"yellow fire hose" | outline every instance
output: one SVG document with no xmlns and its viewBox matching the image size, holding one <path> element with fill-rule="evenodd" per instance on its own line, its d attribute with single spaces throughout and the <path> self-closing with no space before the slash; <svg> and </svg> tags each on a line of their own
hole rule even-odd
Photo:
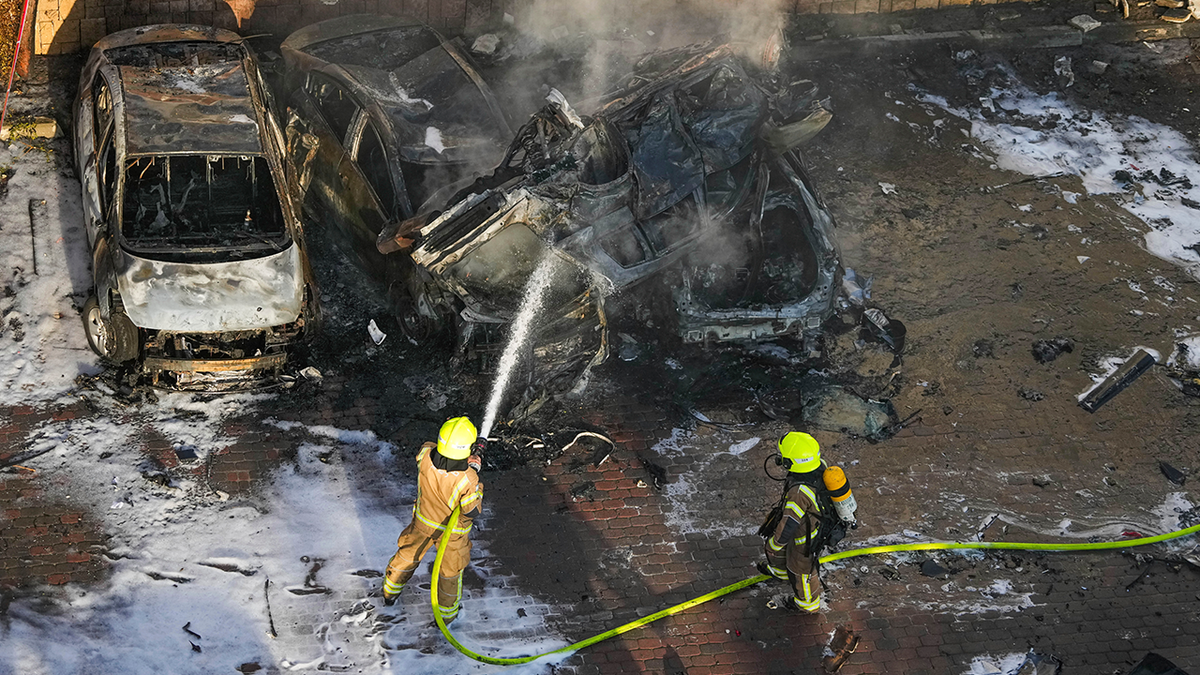
<svg viewBox="0 0 1200 675">
<path fill-rule="evenodd" d="M 482 655 L 467 648 L 452 635 L 438 611 L 438 585 L 440 568 L 452 528 L 447 527 L 439 542 L 432 574 L 431 598 L 436 622 L 443 635 L 458 651 L 474 660 L 495 665 L 515 665 L 524 664 L 549 655 L 573 652 L 608 639 L 631 631 L 658 620 L 681 612 L 698 605 L 772 578 L 765 575 L 757 575 L 684 602 L 567 646 L 540 654 L 507 658 Z M 1001 549 L 1051 551 L 1077 551 L 1127 548 L 1146 545 L 1186 536 L 1200 532 L 1200 524 L 1183 529 L 1155 536 L 1113 542 L 1045 544 L 1010 542 L 929 542 L 869 547 L 844 551 L 821 557 L 820 562 L 824 563 L 861 556 L 904 551 L 980 549 Z M 460 510 L 456 507 L 448 522 L 456 523 Z"/>
</svg>

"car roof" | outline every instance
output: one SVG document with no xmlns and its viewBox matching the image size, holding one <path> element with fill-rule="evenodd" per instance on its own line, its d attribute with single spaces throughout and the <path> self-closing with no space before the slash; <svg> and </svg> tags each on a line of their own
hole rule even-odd
<svg viewBox="0 0 1200 675">
<path fill-rule="evenodd" d="M 218 154 L 257 154 L 262 152 L 259 115 L 243 60 L 248 54 L 244 47 L 224 41 L 185 40 L 179 41 L 126 44 L 105 50 L 105 55 L 116 70 L 121 88 L 118 113 L 123 122 L 127 155 L 193 153 Z"/>
<path fill-rule="evenodd" d="M 398 49 L 351 52 L 342 52 L 335 55 L 325 53 L 340 43 L 381 33 L 396 33 L 410 40 L 423 42 L 433 40 L 435 44 L 442 41 L 441 36 L 429 26 L 393 17 L 361 14 L 339 17 L 315 23 L 295 31 L 281 43 L 281 50 L 294 50 L 306 53 L 327 62 L 350 63 L 388 69 L 401 66 L 407 60 L 402 55 L 406 51 L 401 44 Z M 387 63 L 399 56 L 400 62 Z M 426 47 L 415 53 L 425 52 Z"/>
</svg>

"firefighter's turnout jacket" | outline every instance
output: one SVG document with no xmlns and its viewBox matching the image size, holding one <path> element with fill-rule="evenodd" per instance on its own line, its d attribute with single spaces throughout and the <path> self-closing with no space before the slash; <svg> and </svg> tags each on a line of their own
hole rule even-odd
<svg viewBox="0 0 1200 675">
<path fill-rule="evenodd" d="M 417 456 L 418 472 L 418 494 L 413 509 L 413 519 L 401 534 L 397 542 L 398 550 L 388 563 L 384 584 L 384 593 L 387 598 L 397 596 L 411 577 L 425 554 L 436 544 L 447 527 L 452 529 L 440 571 L 438 606 L 437 610 L 447 623 L 456 618 L 461 604 L 462 573 L 469 561 L 471 543 L 469 537 L 474 517 L 480 512 L 483 490 L 477 472 L 465 465 L 465 460 L 447 460 L 436 453 L 436 443 L 424 443 Z M 464 466 L 463 470 L 445 470 L 435 465 L 435 458 L 444 465 Z M 461 512 L 456 522 L 450 523 L 450 517 L 456 506 L 461 506 Z"/>
<path fill-rule="evenodd" d="M 775 577 L 788 580 L 792 586 L 797 606 L 805 611 L 814 612 L 819 610 L 821 588 L 818 571 L 818 552 L 810 548 L 810 541 L 818 538 L 821 522 L 819 501 L 813 487 L 800 482 L 793 482 L 785 494 L 783 514 L 772 536 L 766 540 L 764 545 L 768 571 Z"/>
</svg>

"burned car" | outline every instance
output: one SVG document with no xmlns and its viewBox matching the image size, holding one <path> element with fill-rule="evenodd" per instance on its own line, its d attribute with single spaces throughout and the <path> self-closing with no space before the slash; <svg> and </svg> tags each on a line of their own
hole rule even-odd
<svg viewBox="0 0 1200 675">
<path fill-rule="evenodd" d="M 549 104 L 518 130 L 497 170 L 456 193 L 440 211 L 429 211 L 381 232 L 378 249 L 411 258 L 426 280 L 413 290 L 422 320 L 437 325 L 457 316 L 472 322 L 507 316 L 500 284 L 520 285 L 507 278 L 527 276 L 534 253 L 514 256 L 513 250 L 535 251 L 540 245 L 586 272 L 585 281 L 601 296 L 655 280 L 672 289 L 678 338 L 693 344 L 795 337 L 812 345 L 823 322 L 832 315 L 842 273 L 831 220 L 808 177 L 796 147 L 821 129 L 831 116 L 811 81 L 776 83 L 774 74 L 756 73 L 727 46 L 706 45 L 657 53 L 643 59 L 613 93 L 591 106 L 592 115 L 582 117 L 555 91 Z"/>
<path fill-rule="evenodd" d="M 319 313 L 298 216 L 286 189 L 282 131 L 268 112 L 268 95 L 250 48 L 233 32 L 201 26 L 156 25 L 116 32 L 96 42 L 84 66 L 74 110 L 74 144 L 92 265 L 93 291 L 82 312 L 89 346 L 101 357 L 117 363 L 137 362 L 154 384 L 180 388 L 218 388 L 268 382 L 278 375 L 313 329 Z"/>
<path fill-rule="evenodd" d="M 457 41 L 449 41 L 431 28 L 388 17 L 347 16 L 318 23 L 293 33 L 280 46 L 286 65 L 288 158 L 298 177 L 307 222 L 330 234 L 335 244 L 384 289 L 402 331 L 415 342 L 432 342 L 452 335 L 460 352 L 486 372 L 494 366 L 504 328 L 516 313 L 525 284 L 547 247 L 532 231 L 508 230 L 477 255 L 458 250 L 436 271 L 414 263 L 409 256 L 384 256 L 376 247 L 380 233 L 425 212 L 443 207 L 453 194 L 496 168 L 513 134 L 492 92 Z M 543 391 L 560 391 L 606 354 L 603 312 L 584 270 L 565 258 L 545 270 L 554 281 L 542 303 L 558 320 L 539 322 L 529 348 L 540 358 L 524 360 L 526 383 L 538 382 Z"/>
<path fill-rule="evenodd" d="M 384 224 L 413 217 L 437 192 L 490 171 L 502 155 L 512 133 L 492 94 L 463 51 L 428 26 L 411 24 L 392 17 L 353 15 L 313 24 L 290 35 L 280 46 L 286 66 L 288 156 L 297 174 L 307 220 L 331 233 L 335 242 L 359 265 L 390 288 L 402 275 L 403 260 L 385 258 L 376 250 L 375 241 Z"/>
</svg>

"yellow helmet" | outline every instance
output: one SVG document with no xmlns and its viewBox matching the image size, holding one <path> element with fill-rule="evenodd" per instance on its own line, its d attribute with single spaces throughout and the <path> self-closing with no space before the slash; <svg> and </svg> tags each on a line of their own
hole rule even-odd
<svg viewBox="0 0 1200 675">
<path fill-rule="evenodd" d="M 467 459 L 471 453 L 471 447 L 477 438 L 477 429 L 468 418 L 464 416 L 450 419 L 443 424 L 438 434 L 437 450 L 440 454 L 450 459 L 460 460 Z"/>
<path fill-rule="evenodd" d="M 799 473 L 805 473 L 818 469 L 821 464 L 819 443 L 810 435 L 806 433 L 793 431 L 788 433 L 780 439 L 778 446 L 780 454 L 785 458 L 791 460 L 789 471 Z"/>
</svg>

